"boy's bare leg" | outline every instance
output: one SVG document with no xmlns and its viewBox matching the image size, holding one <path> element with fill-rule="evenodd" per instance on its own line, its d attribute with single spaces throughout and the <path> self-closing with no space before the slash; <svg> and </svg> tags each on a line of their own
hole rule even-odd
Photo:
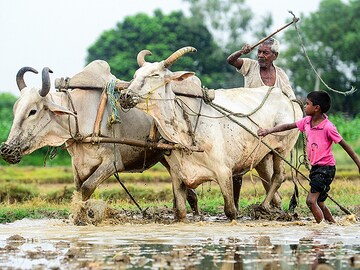
<svg viewBox="0 0 360 270">
<path fill-rule="evenodd" d="M 323 213 L 323 215 L 326 221 L 327 221 L 331 223 L 336 223 L 336 222 L 333 217 L 330 210 L 325 204 L 324 202 L 318 202 L 318 204 Z"/>
<path fill-rule="evenodd" d="M 319 223 L 324 219 L 324 214 L 322 210 L 319 206 L 317 202 L 317 200 L 320 194 L 319 192 L 314 193 L 310 192 L 309 192 L 306 200 L 306 204 L 307 204 L 312 213 L 315 218 L 316 222 Z"/>
</svg>

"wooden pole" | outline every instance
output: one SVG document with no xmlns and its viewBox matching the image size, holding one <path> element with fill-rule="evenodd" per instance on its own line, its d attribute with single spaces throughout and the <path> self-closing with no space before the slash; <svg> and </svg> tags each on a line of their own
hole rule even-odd
<svg viewBox="0 0 360 270">
<path fill-rule="evenodd" d="M 299 18 L 295 17 L 295 16 L 290 10 L 289 12 L 294 16 L 293 20 L 271 34 L 266 37 L 262 39 L 254 45 L 251 47 L 251 51 L 252 50 L 259 45 L 276 34 L 289 26 L 295 22 L 295 23 L 299 21 Z"/>
<path fill-rule="evenodd" d="M 101 122 L 103 118 L 104 112 L 106 106 L 107 100 L 107 96 L 106 89 L 104 89 L 102 93 L 98 109 L 97 115 L 95 121 L 93 131 L 93 133 L 97 138 L 100 134 L 100 128 Z"/>
<path fill-rule="evenodd" d="M 185 150 L 187 149 L 191 151 L 197 152 L 201 152 L 205 151 L 200 147 L 192 146 L 187 147 L 177 144 L 171 145 L 173 144 L 169 144 L 157 142 L 148 142 L 134 139 L 124 138 L 120 138 L 100 137 L 95 136 L 93 137 L 88 137 L 82 140 L 83 143 L 94 143 L 92 144 L 101 143 L 114 143 L 123 144 L 140 147 L 146 147 L 158 149 L 169 150 Z"/>
</svg>

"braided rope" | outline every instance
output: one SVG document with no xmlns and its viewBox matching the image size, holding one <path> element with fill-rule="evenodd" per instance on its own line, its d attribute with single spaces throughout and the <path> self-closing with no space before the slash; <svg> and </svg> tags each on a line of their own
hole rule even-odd
<svg viewBox="0 0 360 270">
<path fill-rule="evenodd" d="M 213 98 L 211 98 L 209 94 L 209 90 L 207 88 L 203 87 L 201 88 L 203 95 L 203 97 L 202 97 L 204 101 L 206 104 L 210 104 L 212 102 Z"/>
<path fill-rule="evenodd" d="M 300 43 L 301 47 L 308 62 L 314 72 L 319 79 L 325 86 L 328 89 L 336 93 L 340 94 L 345 95 L 345 96 L 350 95 L 357 91 L 357 89 L 356 88 L 352 86 L 350 90 L 348 91 L 343 92 L 343 91 L 336 90 L 327 85 L 321 77 L 319 73 L 317 72 L 310 59 L 305 48 L 304 44 L 296 23 L 294 24 Z"/>
<path fill-rule="evenodd" d="M 276 150 L 274 149 L 268 144 L 262 140 L 261 139 L 261 143 L 267 147 L 269 149 L 275 154 L 278 156 L 287 164 L 293 169 L 297 171 L 300 175 L 310 182 L 310 181 L 309 177 L 304 174 L 295 167 L 284 157 Z M 260 139 L 259 136 L 252 131 L 244 125 L 235 119 L 230 115 L 227 115 L 228 118 L 235 123 L 244 129 L 257 139 Z M 336 201 L 329 195 L 328 194 L 328 198 L 332 201 L 345 213 L 349 215 L 351 214 L 351 212 Z M 219 108 L 216 107 L 211 104 L 209 105 L 211 106 L 218 111 L 223 114 L 226 115 L 226 113 Z"/>
<path fill-rule="evenodd" d="M 259 105 L 259 106 L 254 109 L 254 110 L 247 114 L 241 113 L 235 113 L 229 110 L 222 106 L 218 105 L 214 103 L 211 103 L 211 106 L 220 109 L 226 112 L 230 114 L 226 115 L 227 116 L 244 117 L 248 117 L 254 114 L 261 109 L 264 104 L 269 96 L 271 92 L 272 89 L 274 89 L 274 87 L 269 87 L 267 92 L 265 96 Z"/>
<path fill-rule="evenodd" d="M 111 114 L 108 119 L 108 126 L 110 126 L 115 123 L 121 123 L 121 121 L 118 108 L 120 108 L 119 99 L 120 101 L 120 92 L 115 90 L 116 81 L 115 80 L 111 80 L 106 86 L 106 90 L 111 109 Z"/>
</svg>

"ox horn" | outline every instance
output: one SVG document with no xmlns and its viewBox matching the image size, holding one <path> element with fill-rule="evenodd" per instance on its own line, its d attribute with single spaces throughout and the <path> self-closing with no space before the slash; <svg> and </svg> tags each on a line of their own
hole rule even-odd
<svg viewBox="0 0 360 270">
<path fill-rule="evenodd" d="M 39 90 L 39 92 L 40 96 L 45 97 L 48 93 L 50 89 L 50 78 L 49 73 L 54 73 L 48 67 L 44 67 L 42 71 L 42 89 Z"/>
<path fill-rule="evenodd" d="M 167 68 L 169 67 L 177 60 L 182 56 L 189 52 L 196 52 L 197 50 L 197 49 L 193 47 L 187 46 L 188 47 L 184 47 L 180 49 L 179 49 L 169 56 L 164 62 L 164 67 Z"/>
<path fill-rule="evenodd" d="M 36 74 L 38 73 L 38 71 L 31 67 L 22 67 L 17 73 L 16 78 L 16 82 L 18 87 L 20 91 L 24 88 L 27 87 L 25 82 L 24 79 L 24 74 L 29 71 L 30 71 Z"/>
<path fill-rule="evenodd" d="M 152 55 L 151 51 L 147 50 L 143 50 L 139 52 L 137 56 L 137 62 L 139 66 L 140 67 L 141 67 L 146 63 L 145 58 L 145 56 L 150 55 Z"/>
<path fill-rule="evenodd" d="M 124 81 L 119 81 L 121 80 L 117 81 L 116 82 L 115 86 L 117 90 L 123 90 L 128 88 L 130 84 L 130 82 Z"/>
</svg>

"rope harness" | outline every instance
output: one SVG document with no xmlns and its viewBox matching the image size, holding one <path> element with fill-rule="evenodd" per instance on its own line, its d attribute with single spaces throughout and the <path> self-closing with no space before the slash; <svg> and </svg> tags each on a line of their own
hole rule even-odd
<svg viewBox="0 0 360 270">
<path fill-rule="evenodd" d="M 297 23 L 295 22 L 294 26 L 297 33 L 300 44 L 303 52 L 307 61 L 314 72 L 320 81 L 324 84 L 327 89 L 336 93 L 341 94 L 345 96 L 350 95 L 357 91 L 357 90 L 353 85 L 349 91 L 345 91 L 345 92 L 334 89 L 329 86 L 328 85 L 322 78 L 320 74 L 317 71 L 311 61 L 309 56 L 308 55 L 306 50 L 299 30 L 297 26 Z"/>
<path fill-rule="evenodd" d="M 255 138 L 259 140 L 259 143 L 250 155 L 255 151 L 256 153 L 260 144 L 265 145 L 270 151 L 278 156 L 293 170 L 304 178 L 308 181 L 310 181 L 309 177 L 302 173 L 297 167 L 292 164 L 285 158 L 276 150 L 272 148 L 269 144 L 265 142 L 256 134 L 250 129 L 237 120 L 236 117 L 244 117 L 248 118 L 251 122 L 257 126 L 259 126 L 256 122 L 251 119 L 250 116 L 257 112 L 265 103 L 271 91 L 275 87 L 269 87 L 269 88 L 264 98 L 258 107 L 257 107 L 251 112 L 246 114 L 240 113 L 235 113 L 223 107 L 212 102 L 208 97 L 206 88 L 202 88 L 203 96 L 193 96 L 193 98 L 200 98 L 207 104 L 220 113 L 222 116 L 227 118 L 245 130 L 249 133 Z M 182 108 L 184 117 L 185 120 L 189 129 L 188 133 L 189 133 L 194 144 L 195 140 L 195 130 L 192 132 L 190 120 L 186 115 L 197 116 L 196 124 L 198 121 L 200 116 L 211 118 L 221 118 L 219 117 L 208 116 L 201 114 L 202 105 L 201 104 L 199 112 L 194 112 L 182 99 L 180 103 L 176 97 L 175 97 L 174 101 Z M 165 83 L 147 92 L 146 102 L 147 106 L 153 92 L 160 87 L 167 84 L 169 82 L 165 80 Z M 329 195 L 328 194 L 328 198 L 332 201 L 344 212 L 349 215 L 351 212 L 342 206 Z M 304 151 L 304 165 L 308 168 L 307 158 L 305 148 Z M 296 103 L 301 107 L 301 101 L 297 100 L 289 100 L 292 102 Z M 191 114 L 185 111 L 184 106 L 191 110 Z M 144 98 L 144 95 L 136 95 L 136 98 Z M 302 188 L 307 191 L 305 187 L 298 181 Z M 168 99 L 162 99 L 162 101 L 166 101 Z M 305 140 L 304 134 L 302 139 Z"/>
<path fill-rule="evenodd" d="M 258 137 L 257 134 L 253 133 L 250 129 L 245 126 L 238 121 L 233 118 L 231 117 L 233 116 L 228 115 L 227 117 L 232 121 L 237 124 L 248 132 L 256 138 L 258 138 L 263 145 L 264 145 L 274 153 L 277 155 L 287 164 L 294 170 L 308 181 L 310 182 L 310 181 L 309 177 L 305 175 L 295 167 L 278 152 L 265 142 Z M 337 202 L 329 195 L 328 194 L 328 198 L 332 201 L 343 211 L 350 216 L 351 212 Z M 223 111 L 223 110 L 216 106 L 211 106 L 215 109 L 221 113 L 225 115 L 226 115 L 227 111 Z M 301 186 L 306 190 L 302 185 Z"/>
</svg>

